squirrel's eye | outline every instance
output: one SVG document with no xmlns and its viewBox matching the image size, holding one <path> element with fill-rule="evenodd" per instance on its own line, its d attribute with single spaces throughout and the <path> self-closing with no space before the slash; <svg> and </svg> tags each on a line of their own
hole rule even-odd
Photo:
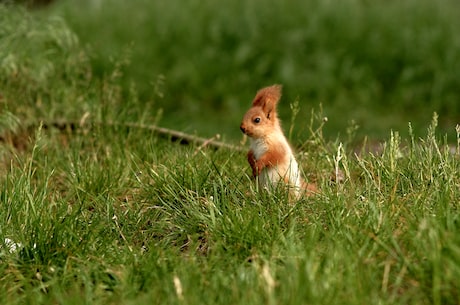
<svg viewBox="0 0 460 305">
<path fill-rule="evenodd" d="M 253 120 L 255 124 L 256 123 L 260 123 L 261 120 L 260 117 L 258 117 Z"/>
</svg>

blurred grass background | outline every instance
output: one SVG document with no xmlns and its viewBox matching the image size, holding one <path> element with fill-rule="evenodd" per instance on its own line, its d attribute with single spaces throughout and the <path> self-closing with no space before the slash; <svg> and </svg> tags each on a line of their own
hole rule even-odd
<svg viewBox="0 0 460 305">
<path fill-rule="evenodd" d="M 285 122 L 285 129 L 289 128 L 291 113 L 290 104 L 298 100 L 300 108 L 295 124 L 294 142 L 302 143 L 308 135 L 306 129 L 313 109 L 329 119 L 323 130 L 326 136 L 334 138 L 356 129 L 358 138 L 365 136 L 376 139 L 387 137 L 391 128 L 405 135 L 409 121 L 416 132 L 424 133 L 434 112 L 439 113 L 440 131 L 448 133 L 451 140 L 455 140 L 455 126 L 460 120 L 460 2 L 451 0 L 423 0 L 381 1 L 347 0 L 343 1 L 297 0 L 282 1 L 262 0 L 217 2 L 209 0 L 200 1 L 96 0 L 59 0 L 34 12 L 44 17 L 61 16 L 88 52 L 92 72 L 97 77 L 105 77 L 114 65 L 118 65 L 123 93 L 134 91 L 150 112 L 143 115 L 155 117 L 159 109 L 164 110 L 160 125 L 206 136 L 220 133 L 229 140 L 237 140 L 241 137 L 238 127 L 242 116 L 259 88 L 275 83 L 284 84 L 284 96 L 280 106 L 281 117 Z"/>
</svg>

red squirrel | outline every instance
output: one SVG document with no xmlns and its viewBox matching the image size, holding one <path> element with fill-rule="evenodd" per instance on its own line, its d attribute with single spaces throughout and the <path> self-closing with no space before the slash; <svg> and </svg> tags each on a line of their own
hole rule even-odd
<svg viewBox="0 0 460 305">
<path fill-rule="evenodd" d="M 282 130 L 278 116 L 276 107 L 280 99 L 282 86 L 280 85 L 274 85 L 264 88 L 258 91 L 252 103 L 252 107 L 248 110 L 244 116 L 240 127 L 241 131 L 249 137 L 251 145 L 247 157 L 254 177 L 258 178 L 259 187 L 266 189 L 272 188 L 282 181 L 289 187 L 290 192 L 296 198 L 300 198 L 302 194 L 311 195 L 317 192 L 317 188 L 315 184 L 306 183 L 301 176 L 299 166 L 295 158 L 292 150 Z"/>
</svg>

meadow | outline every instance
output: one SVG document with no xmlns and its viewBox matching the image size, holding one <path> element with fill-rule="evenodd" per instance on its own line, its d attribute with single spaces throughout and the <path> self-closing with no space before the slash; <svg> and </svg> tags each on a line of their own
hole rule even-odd
<svg viewBox="0 0 460 305">
<path fill-rule="evenodd" d="M 408 137 L 408 121 L 418 135 L 422 136 L 434 112 L 438 113 L 440 131 L 448 134 L 451 141 L 455 141 L 455 127 L 460 116 L 460 38 L 457 30 L 460 26 L 460 6 L 456 0 L 355 1 L 292 0 L 283 2 L 272 0 L 226 1 L 225 5 L 215 1 L 157 1 L 139 0 L 127 1 L 81 0 L 78 5 L 68 0 L 58 0 L 55 5 L 44 11 L 45 15 L 55 14 L 63 17 L 78 36 L 82 45 L 89 48 L 94 73 L 104 76 L 114 62 L 123 63 L 123 88 L 130 88 L 133 82 L 142 100 L 151 101 L 159 91 L 161 98 L 155 98 L 155 107 L 163 110 L 162 125 L 176 129 L 207 136 L 219 133 L 230 141 L 238 141 L 241 135 L 236 125 L 258 89 L 276 83 L 284 84 L 284 96 L 281 109 L 283 121 L 289 122 L 291 118 L 290 104 L 297 101 L 300 106 L 295 140 L 301 143 L 308 137 L 307 127 L 312 109 L 323 112 L 330 119 L 323 129 L 328 139 L 346 135 L 347 128 L 355 129 L 359 138 L 368 137 L 378 139 L 388 136 L 390 129 Z"/>
<path fill-rule="evenodd" d="M 369 63 L 340 74 L 327 70 L 339 68 L 331 62 L 340 51 L 329 46 L 341 38 L 311 33 L 312 59 L 304 64 L 317 64 L 314 75 L 303 74 L 294 63 L 272 67 L 276 61 L 291 58 L 282 52 L 297 51 L 256 37 L 261 28 L 277 35 L 271 20 L 279 15 L 307 13 L 306 9 L 293 10 L 289 5 L 261 6 L 259 1 L 247 1 L 245 14 L 238 14 L 236 3 L 221 11 L 212 1 L 189 2 L 179 10 L 177 2 L 138 2 L 158 7 L 156 37 L 165 21 L 185 22 L 189 18 L 183 8 L 202 10 L 188 26 L 192 34 L 212 17 L 216 38 L 227 44 L 236 34 L 222 35 L 245 18 L 254 31 L 241 51 L 242 62 L 223 65 L 231 56 L 201 49 L 200 39 L 208 41 L 210 36 L 185 38 L 182 27 L 164 27 L 164 38 L 178 43 L 166 52 L 159 44 L 141 48 L 123 44 L 130 39 L 138 44 L 148 32 L 131 29 L 129 39 L 123 38 L 123 27 L 141 25 L 147 18 L 141 10 L 120 20 L 121 1 L 103 9 L 85 10 L 88 6 L 106 2 L 88 1 L 75 8 L 68 0 L 36 11 L 0 4 L 0 304 L 458 304 L 460 300 L 460 176 L 460 127 L 453 122 L 458 118 L 456 58 L 458 43 L 452 32 L 456 19 L 441 19 L 456 15 L 449 1 L 421 2 L 413 16 L 400 20 L 407 23 L 405 34 L 392 31 L 397 26 L 384 16 L 407 16 L 396 8 L 415 9 L 415 1 L 376 6 L 351 0 L 337 10 L 328 2 L 307 1 L 318 13 L 318 19 L 309 22 L 339 28 L 344 35 L 353 33 L 344 24 L 364 32 L 373 29 L 360 23 L 373 20 L 373 26 L 388 26 L 388 41 L 366 37 L 377 45 L 343 50 L 343 59 L 355 56 Z M 291 203 L 282 188 L 269 194 L 255 189 L 239 133 L 233 133 L 257 88 L 273 82 L 283 82 L 286 90 L 282 112 L 285 130 L 294 145 L 306 178 L 319 184 L 321 194 Z M 205 137 L 221 133 L 220 141 L 234 144 L 236 148 L 217 149 L 197 143 L 181 144 L 144 126 L 169 126 Z M 381 49 L 395 39 L 399 43 L 415 43 L 412 66 L 422 69 L 411 74 L 405 60 L 398 67 L 388 66 L 392 59 L 384 56 L 381 62 L 366 56 L 392 53 L 396 63 L 402 54 Z M 426 48 L 416 44 L 427 40 L 412 34 L 412 23 L 446 31 Z M 198 73 L 173 54 L 184 47 L 207 68 Z M 405 71 L 395 83 L 385 85 L 377 75 L 387 68 L 389 82 L 400 67 Z M 294 27 L 296 19 L 282 18 L 276 23 Z M 402 116 L 388 123 L 389 110 L 400 111 Z M 287 39 L 307 39 L 294 31 L 286 31 Z M 257 45 L 274 53 L 262 60 Z M 361 119 L 376 124 L 367 130 Z M 361 3 L 361 11 L 351 10 L 352 4 Z M 108 23 L 112 26 L 97 27 L 91 22 Z M 348 106 L 351 100 L 357 101 L 352 112 Z M 142 67 L 153 67 L 149 75 Z M 218 78 L 226 72 L 231 78 Z M 134 24 L 125 23 L 129 16 Z"/>
</svg>

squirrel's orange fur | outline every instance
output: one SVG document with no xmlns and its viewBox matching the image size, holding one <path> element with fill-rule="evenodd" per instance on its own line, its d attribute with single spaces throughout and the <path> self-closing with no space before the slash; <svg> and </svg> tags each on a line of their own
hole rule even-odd
<svg viewBox="0 0 460 305">
<path fill-rule="evenodd" d="M 284 182 L 290 189 L 297 199 L 304 192 L 309 195 L 317 191 L 315 184 L 308 184 L 302 179 L 299 167 L 292 150 L 286 138 L 283 133 L 277 114 L 276 106 L 281 96 L 281 85 L 274 85 L 262 89 L 258 91 L 252 103 L 252 107 L 247 111 L 243 118 L 240 128 L 242 132 L 250 138 L 251 145 L 248 155 L 248 161 L 252 169 L 253 176 L 258 178 L 260 188 L 270 188 L 276 185 L 280 182 Z"/>
</svg>

